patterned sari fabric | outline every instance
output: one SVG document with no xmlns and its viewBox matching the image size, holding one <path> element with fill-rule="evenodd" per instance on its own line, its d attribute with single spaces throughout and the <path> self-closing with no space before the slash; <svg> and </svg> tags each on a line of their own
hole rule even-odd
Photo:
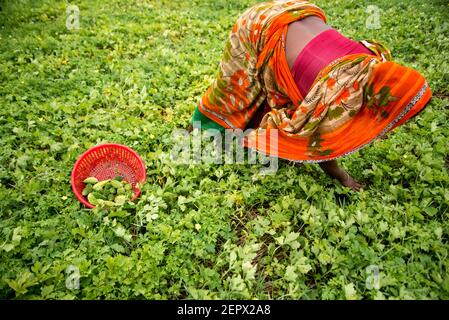
<svg viewBox="0 0 449 320">
<path fill-rule="evenodd" d="M 326 22 L 326 17 L 321 9 L 307 1 L 274 1 L 259 4 L 245 11 L 238 19 L 227 42 L 218 75 L 199 102 L 198 109 L 205 115 L 225 128 L 245 130 L 259 108 L 269 107 L 269 112 L 264 115 L 258 127 L 245 137 L 245 146 L 269 155 L 300 162 L 317 162 L 335 159 L 358 150 L 408 120 L 424 108 L 432 95 L 425 78 L 418 72 L 391 61 L 391 54 L 385 46 L 373 40 L 360 41 L 376 55 L 355 54 L 342 57 L 328 65 L 320 72 L 306 97 L 301 96 L 286 61 L 285 52 L 285 42 L 288 26 L 292 22 L 311 15 L 316 15 Z"/>
</svg>

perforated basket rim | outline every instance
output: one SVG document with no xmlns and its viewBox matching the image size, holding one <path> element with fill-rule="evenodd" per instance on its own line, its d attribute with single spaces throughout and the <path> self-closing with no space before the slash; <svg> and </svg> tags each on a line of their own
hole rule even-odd
<svg viewBox="0 0 449 320">
<path fill-rule="evenodd" d="M 145 165 L 141 157 L 133 150 L 129 146 L 113 143 L 103 143 L 90 148 L 83 153 L 79 157 L 75 163 L 71 173 L 71 184 L 72 190 L 78 200 L 88 208 L 93 208 L 95 207 L 86 200 L 84 198 L 79 191 L 75 188 L 75 174 L 82 160 L 88 155 L 100 149 L 109 147 L 118 148 L 124 149 L 134 155 L 138 160 L 139 166 L 143 173 L 143 179 L 137 182 L 142 182 L 146 181 L 146 170 Z M 140 189 L 137 189 L 137 192 L 132 199 L 133 200 L 137 198 L 140 194 Z"/>
</svg>

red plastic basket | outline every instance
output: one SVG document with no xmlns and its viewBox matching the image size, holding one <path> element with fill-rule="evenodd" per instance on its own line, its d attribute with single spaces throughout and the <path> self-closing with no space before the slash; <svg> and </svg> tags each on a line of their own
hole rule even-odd
<svg viewBox="0 0 449 320">
<path fill-rule="evenodd" d="M 112 179 L 117 176 L 122 176 L 126 181 L 132 185 L 134 193 L 132 200 L 136 199 L 140 194 L 140 190 L 136 186 L 137 183 L 143 183 L 146 179 L 146 171 L 144 163 L 137 153 L 130 148 L 126 146 L 118 144 L 102 144 L 94 147 L 85 152 L 76 162 L 71 174 L 71 181 L 72 189 L 77 199 L 87 207 L 94 208 L 81 193 L 85 186 L 84 181 L 87 177 L 94 176 L 100 181 L 108 179 Z"/>
</svg>

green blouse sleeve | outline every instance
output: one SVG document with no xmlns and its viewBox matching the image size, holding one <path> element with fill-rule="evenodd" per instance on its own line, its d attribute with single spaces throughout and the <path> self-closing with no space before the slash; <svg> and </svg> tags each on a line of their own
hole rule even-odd
<svg viewBox="0 0 449 320">
<path fill-rule="evenodd" d="M 220 125 L 214 121 L 208 118 L 203 114 L 199 111 L 198 106 L 197 106 L 193 114 L 191 121 L 193 125 L 193 122 L 197 121 L 201 122 L 201 128 L 202 130 L 209 129 L 216 129 L 223 133 L 225 132 L 225 128 Z"/>
</svg>

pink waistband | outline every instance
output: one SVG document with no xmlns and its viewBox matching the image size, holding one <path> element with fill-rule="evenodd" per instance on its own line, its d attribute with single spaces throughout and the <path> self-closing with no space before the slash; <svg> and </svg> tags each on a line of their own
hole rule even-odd
<svg viewBox="0 0 449 320">
<path fill-rule="evenodd" d="M 305 97 L 309 91 L 316 77 L 321 70 L 323 68 L 333 61 L 339 58 L 350 54 L 363 53 L 374 55 L 372 52 L 359 42 L 352 40 L 344 36 L 335 29 L 330 29 L 320 33 L 309 42 L 299 54 L 295 61 L 291 71 L 300 92 L 303 97 Z"/>
</svg>

